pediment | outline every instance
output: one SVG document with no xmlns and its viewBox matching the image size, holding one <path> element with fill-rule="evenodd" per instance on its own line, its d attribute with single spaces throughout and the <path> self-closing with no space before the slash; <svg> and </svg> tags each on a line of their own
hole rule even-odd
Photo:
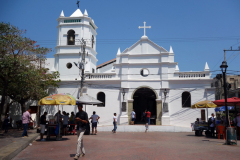
<svg viewBox="0 0 240 160">
<path fill-rule="evenodd" d="M 121 53 L 126 54 L 132 55 L 137 54 L 155 54 L 168 53 L 168 51 L 162 47 L 159 46 L 150 40 L 148 39 L 141 39 L 129 48 L 128 48 Z"/>
</svg>

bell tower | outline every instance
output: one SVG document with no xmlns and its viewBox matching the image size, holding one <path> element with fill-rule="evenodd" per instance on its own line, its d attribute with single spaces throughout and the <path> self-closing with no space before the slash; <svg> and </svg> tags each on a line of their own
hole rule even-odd
<svg viewBox="0 0 240 160">
<path fill-rule="evenodd" d="M 54 66 L 55 70 L 59 71 L 61 79 L 76 79 L 77 75 L 74 76 L 74 73 L 78 73 L 78 68 L 74 66 L 70 68 L 65 66 L 67 64 L 81 61 L 82 45 L 81 40 L 82 38 L 86 42 L 86 46 L 85 50 L 87 54 L 86 53 L 85 62 L 86 62 L 85 67 L 85 73 L 91 73 L 96 71 L 97 58 L 96 57 L 97 54 L 96 49 L 96 43 L 97 27 L 94 22 L 92 18 L 88 16 L 87 9 L 83 14 L 79 8 L 69 17 L 65 17 L 63 10 L 61 13 L 58 19 L 57 18 L 58 24 L 58 29 L 57 46 L 55 47 L 56 51 L 55 58 L 55 64 Z M 62 76 L 68 74 L 70 76 Z M 70 66 L 72 65 L 67 65 Z"/>
</svg>

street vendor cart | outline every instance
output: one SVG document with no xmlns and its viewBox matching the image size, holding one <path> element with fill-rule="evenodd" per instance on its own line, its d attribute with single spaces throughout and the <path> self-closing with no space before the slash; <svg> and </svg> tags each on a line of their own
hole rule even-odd
<svg viewBox="0 0 240 160">
<path fill-rule="evenodd" d="M 57 134 L 56 136 L 55 132 L 57 125 L 58 124 L 48 124 L 46 128 L 47 128 L 47 139 L 50 139 L 52 135 L 53 136 L 56 138 Z"/>
<path fill-rule="evenodd" d="M 203 135 L 202 132 L 204 131 L 208 131 L 208 124 L 205 122 L 201 123 L 198 124 L 196 123 L 191 123 L 192 131 L 195 131 L 195 136 L 202 136 Z"/>
<path fill-rule="evenodd" d="M 208 123 L 206 122 L 204 122 L 205 120 L 203 122 L 191 123 L 192 129 L 194 132 L 195 130 L 195 135 L 197 136 L 201 136 L 203 131 L 206 131 L 205 133 L 206 135 L 206 137 L 209 129 Z M 202 108 L 200 109 L 206 108 L 207 112 L 207 119 L 208 117 L 208 108 L 215 108 L 218 106 L 211 101 L 205 100 L 206 101 L 201 101 L 196 103 L 191 106 L 192 109 L 196 109 L 199 108 L 197 109 Z"/>
</svg>

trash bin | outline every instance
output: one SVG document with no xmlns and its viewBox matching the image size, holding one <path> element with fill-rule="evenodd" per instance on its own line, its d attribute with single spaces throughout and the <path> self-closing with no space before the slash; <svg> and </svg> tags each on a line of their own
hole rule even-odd
<svg viewBox="0 0 240 160">
<path fill-rule="evenodd" d="M 228 144 L 237 144 L 237 139 L 236 132 L 235 128 L 231 127 L 228 127 L 226 133 L 227 131 L 227 137 L 226 135 L 227 139 L 226 137 L 227 143 Z"/>
</svg>

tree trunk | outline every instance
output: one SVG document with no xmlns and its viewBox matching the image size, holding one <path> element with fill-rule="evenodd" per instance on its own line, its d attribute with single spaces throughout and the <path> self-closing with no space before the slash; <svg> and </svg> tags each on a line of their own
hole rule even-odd
<svg viewBox="0 0 240 160">
<path fill-rule="evenodd" d="M 1 122 L 1 118 L 3 111 L 4 106 L 6 99 L 6 94 L 7 86 L 6 88 L 7 85 L 8 84 L 4 85 L 2 93 L 1 97 L 2 95 L 1 99 L 0 108 L 0 120 Z"/>
<path fill-rule="evenodd" d="M 12 102 L 6 104 L 6 107 L 4 115 L 7 115 L 5 114 L 9 113 L 9 109 L 11 105 L 12 105 L 14 101 L 10 101 Z"/>
<path fill-rule="evenodd" d="M 21 103 L 21 108 L 22 114 L 26 111 L 26 107 L 25 102 L 21 102 L 20 105 Z"/>
</svg>

